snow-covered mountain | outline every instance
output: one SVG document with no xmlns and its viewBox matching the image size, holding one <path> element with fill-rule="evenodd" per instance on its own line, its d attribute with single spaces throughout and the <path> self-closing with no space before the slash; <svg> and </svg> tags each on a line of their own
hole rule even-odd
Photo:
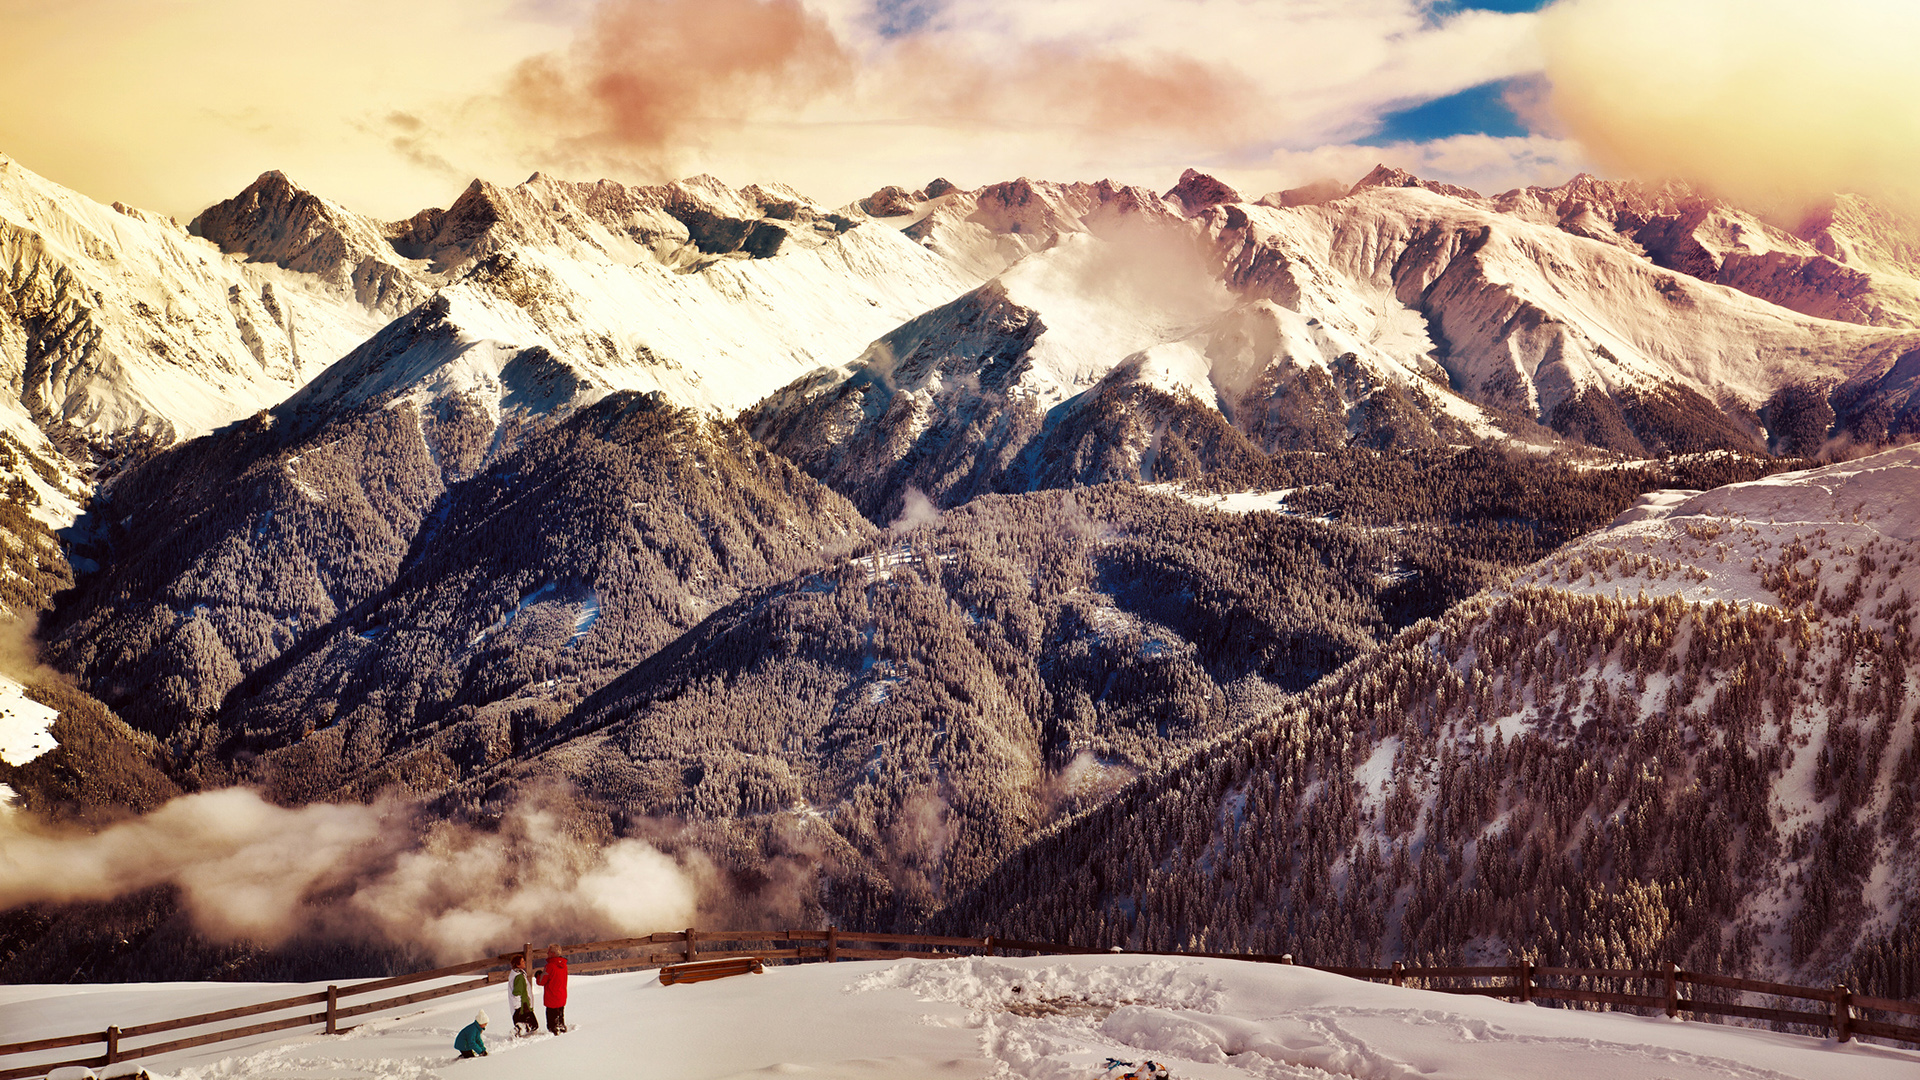
<svg viewBox="0 0 1920 1080">
<path fill-rule="evenodd" d="M 389 782 L 477 815 L 522 780 L 564 778 L 599 800 L 604 830 L 635 806 L 688 822 L 683 839 L 746 878 L 802 822 L 853 869 L 820 895 L 906 920 L 978 878 L 1050 817 L 1098 800 L 1061 794 L 1071 770 L 1096 794 L 1300 690 L 1302 705 L 1238 743 L 1142 781 L 1098 833 L 1054 832 L 1044 862 L 1112 837 L 1158 845 L 1175 833 L 1137 800 L 1206 816 L 1179 786 L 1198 769 L 1243 796 L 1263 850 L 1298 853 L 1298 882 L 1239 865 L 1226 845 L 1189 850 L 1195 884 L 1047 895 L 1013 911 L 1042 922 L 1066 898 L 1140 941 L 1181 942 L 1202 922 L 1262 944 L 1492 951 L 1523 934 L 1575 956 L 1648 955 L 1650 930 L 1606 888 L 1685 890 L 1675 866 L 1709 851 L 1671 823 L 1707 812 L 1677 777 L 1623 771 L 1630 755 L 1684 756 L 1742 851 L 1707 900 L 1667 903 L 1664 944 L 1721 963 L 1829 972 L 1872 942 L 1807 935 L 1810 919 L 1906 909 L 1855 881 L 1907 882 L 1907 856 L 1857 857 L 1864 824 L 1829 813 L 1789 836 L 1768 823 L 1759 780 L 1809 760 L 1794 740 L 1829 740 L 1824 784 L 1896 807 L 1912 781 L 1858 764 L 1903 760 L 1897 725 L 1850 728 L 1831 703 L 1896 675 L 1848 687 L 1831 658 L 1889 653 L 1902 583 L 1904 547 L 1808 608 L 1789 539 L 1749 553 L 1769 606 L 1702 607 L 1703 594 L 1616 598 L 1546 580 L 1474 601 L 1380 651 L 1380 642 L 1608 518 L 1666 475 L 1751 478 L 1840 439 L 1878 445 L 1920 429 L 1920 332 L 1903 319 L 1914 251 L 1911 224 L 1851 198 L 1796 233 L 1688 193 L 1595 182 L 1486 197 L 1382 168 L 1351 188 L 1245 197 L 1193 171 L 1170 190 L 1018 180 L 966 192 L 941 181 L 831 210 L 780 187 L 475 182 L 447 208 L 381 223 L 268 174 L 184 228 L 136 211 L 100 207 L 6 163 L 0 170 L 0 344 L 17 393 L 1 404 L 0 602 L 23 618 L 45 610 L 50 659 L 152 736 L 203 784 L 256 781 L 286 800 L 367 795 Z M 1106 481 L 1177 481 L 1199 503 L 1254 485 L 1330 521 L 1216 520 L 1150 490 L 1068 491 Z M 1753 641 L 1799 659 L 1755 678 L 1779 715 L 1821 699 L 1758 734 L 1730 720 L 1712 687 L 1749 669 Z M 1469 797 L 1449 768 L 1546 780 L 1557 802 Z M 1634 628 L 1633 684 L 1616 679 L 1594 625 Z M 1838 886 L 1777 886 L 1781 849 L 1803 858 Z M 1525 871 L 1472 868 L 1497 824 Z M 1242 765 L 1308 761 L 1257 791 Z M 1441 885 L 1482 890 L 1498 917 L 1460 908 Z M 1777 899 L 1777 911 L 1721 902 L 1739 889 Z M 1857 499 L 1868 518 L 1911 478 Z M 1375 492 L 1376 508 L 1331 499 L 1333 488 Z M 1551 927 L 1498 906 L 1520 895 Z"/>
<path fill-rule="evenodd" d="M 1920 223 L 1855 195 L 1841 195 L 1791 229 L 1672 181 L 1658 186 L 1628 181 L 1608 181 L 1583 175 L 1558 188 L 1526 188 L 1485 201 L 1500 211 L 1626 248 L 1665 267 L 1739 290 L 1784 307 L 1821 318 L 1906 329 L 1920 328 Z"/>
<path fill-rule="evenodd" d="M 1913 841 L 1920 787 L 1914 597 L 1920 595 L 1919 450 L 1909 447 L 1839 465 L 1715 489 L 1651 495 L 1613 526 L 1559 551 L 1515 580 L 1403 635 L 1315 687 L 1299 704 L 1253 724 L 1041 838 L 940 917 L 955 926 L 999 912 L 1005 933 L 1076 934 L 1162 945 L 1203 926 L 1207 947 L 1297 951 L 1320 962 L 1428 955 L 1641 967 L 1664 961 L 1874 986 L 1906 995 L 1920 975 L 1912 948 L 1920 867 Z"/>
<path fill-rule="evenodd" d="M 1808 423 L 1781 395 L 1798 390 L 1820 402 L 1850 378 L 1839 421 L 1815 425 L 1812 450 L 1835 429 L 1883 440 L 1906 410 L 1905 381 L 1886 382 L 1920 340 L 1901 319 L 1836 321 L 1851 310 L 1802 311 L 1679 271 L 1622 234 L 1585 235 L 1573 206 L 1595 186 L 1590 181 L 1488 199 L 1382 168 L 1338 198 L 1271 196 L 1253 203 L 1197 172 L 1164 195 L 1113 186 L 1019 181 L 970 192 L 883 192 L 869 200 L 925 246 L 992 278 L 970 294 L 898 327 L 848 364 L 810 374 L 754 408 L 747 418 L 757 434 L 866 506 L 894 506 L 863 492 L 913 485 L 951 503 L 980 490 L 1015 490 L 1073 480 L 1169 478 L 1189 455 L 1160 456 L 1169 431 L 1186 443 L 1200 427 L 1232 427 L 1261 451 L 1550 437 L 1550 432 L 1627 453 L 1755 447 Z M 1847 216 L 1865 203 L 1838 203 L 1827 245 L 1890 273 L 1895 296 L 1907 251 L 1897 219 L 1871 219 L 1878 233 Z M 1200 467 L 1218 466 L 1223 439 L 1210 431 Z M 1878 415 L 1863 420 L 1856 404 L 1877 393 Z M 1065 478 L 1047 462 L 1077 464 Z M 1780 243 L 1813 247 L 1782 232 Z"/>
<path fill-rule="evenodd" d="M 533 416 L 586 403 L 614 390 L 659 391 L 675 404 L 728 416 L 811 367 L 840 362 L 892 326 L 977 284 L 978 279 L 883 226 L 826 210 L 792 191 L 751 187 L 736 191 L 707 176 L 655 187 L 568 183 L 539 174 L 511 189 L 476 181 L 447 210 L 428 209 L 406 221 L 382 224 L 358 217 L 268 174 L 234 199 L 202 214 L 193 229 L 249 260 L 317 276 L 332 288 L 401 318 L 287 403 L 292 409 L 330 413 L 408 394 L 421 403 L 457 394 L 495 417 L 503 407 Z M 507 363 L 536 351 L 551 358 L 555 383 L 533 398 L 517 392 Z"/>
<path fill-rule="evenodd" d="M 729 415 L 811 367 L 841 362 L 900 321 L 949 299 L 980 281 L 889 229 L 826 210 L 785 189 L 730 189 L 706 177 L 654 188 L 568 183 L 538 176 L 510 190 L 477 181 L 446 210 L 428 209 L 403 222 L 381 223 L 332 203 L 273 171 L 188 226 L 124 206 L 105 207 L 0 158 L 0 357 L 11 371 L 13 427 L 76 434 L 112 453 L 137 434 L 164 446 L 278 403 L 391 323 L 445 293 L 440 320 L 462 346 L 491 341 L 507 357 L 543 348 L 571 373 L 575 391 L 545 405 L 583 404 L 613 389 L 660 390 L 680 404 Z M 355 362 L 329 376 L 301 405 L 337 410 L 422 387 L 368 379 Z M 494 389 L 499 366 L 438 373 L 449 353 L 431 342 L 408 366 L 442 392 Z"/>
<path fill-rule="evenodd" d="M 0 156 L 0 359 L 10 391 L 0 409 L 23 413 L 56 438 L 70 433 L 112 450 L 126 437 L 143 436 L 164 444 L 199 434 L 276 402 L 380 326 L 383 318 L 313 287 L 301 275 L 268 273 L 236 263 L 165 218 L 117 204 L 106 207 L 39 177 L 10 159 Z"/>
<path fill-rule="evenodd" d="M 1850 196 L 1794 233 L 1688 191 L 1579 180 L 1490 199 L 1381 168 L 1347 192 L 1286 192 L 1253 201 L 1196 172 L 1165 194 L 1113 185 L 1015 181 L 964 192 L 940 180 L 917 192 L 891 187 L 837 213 L 779 186 L 732 189 L 706 176 L 650 188 L 534 177 L 510 189 L 477 180 L 450 205 L 395 222 L 376 222 L 270 173 L 182 229 L 148 213 L 94 204 L 7 162 L 0 198 L 7 230 L 7 354 L 28 417 L 102 441 L 141 431 L 168 443 L 280 401 L 327 368 L 290 406 L 327 413 L 379 400 L 461 397 L 490 416 L 571 408 L 614 390 L 662 391 L 674 403 L 726 416 L 753 405 L 752 426 L 824 478 L 914 456 L 980 475 L 965 491 L 1128 476 L 1168 477 L 1238 455 L 1229 427 L 1261 450 L 1542 437 L 1533 425 L 1630 453 L 1751 444 L 1786 427 L 1872 440 L 1904 429 L 1910 392 L 1896 360 L 1920 347 L 1908 317 L 1918 241 L 1911 222 Z M 538 396 L 507 386 L 511 359 L 536 354 L 556 364 Z M 900 479 L 928 489 L 955 486 L 924 468 Z M 1811 413 L 1778 394 L 1812 395 Z"/>
</svg>

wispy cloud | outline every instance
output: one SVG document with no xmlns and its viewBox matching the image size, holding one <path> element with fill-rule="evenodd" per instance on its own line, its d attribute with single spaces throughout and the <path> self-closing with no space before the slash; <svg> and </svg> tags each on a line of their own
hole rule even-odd
<svg viewBox="0 0 1920 1080">
<path fill-rule="evenodd" d="M 1164 186 L 1187 164 L 1205 164 L 1261 186 L 1275 157 L 1367 134 L 1389 109 L 1538 70 L 1530 16 L 1467 10 L 1442 14 L 1419 0 L 1265 0 L 1059 0 L 1044 4 L 996 0 L 820 0 L 803 8 L 794 0 L 602 0 L 588 27 L 567 48 L 527 62 L 507 97 L 537 135 L 527 154 L 663 176 L 703 169 L 738 178 L 778 178 L 837 202 L 887 184 L 947 175 L 966 185 L 1024 174 L 1068 178 L 1107 177 Z M 773 25 L 803 49 L 762 49 L 753 44 Z M 738 26 L 747 47 L 728 52 L 719 25 Z"/>
</svg>

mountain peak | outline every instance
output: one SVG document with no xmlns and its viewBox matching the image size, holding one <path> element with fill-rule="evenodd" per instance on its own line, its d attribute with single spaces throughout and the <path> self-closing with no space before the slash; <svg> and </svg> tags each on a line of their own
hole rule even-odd
<svg viewBox="0 0 1920 1080">
<path fill-rule="evenodd" d="M 874 217 L 892 217 L 905 215 L 914 212 L 917 201 L 912 193 L 901 187 L 892 185 L 882 188 L 857 203 L 861 210 Z"/>
<path fill-rule="evenodd" d="M 249 262 L 266 263 L 317 277 L 366 308 L 392 317 L 414 305 L 426 294 L 396 264 L 395 253 L 380 223 L 353 213 L 306 190 L 277 169 L 263 173 L 235 197 L 205 209 L 189 226 L 189 233 L 211 241 L 225 253 L 244 256 Z"/>
<path fill-rule="evenodd" d="M 1453 197 L 1479 201 L 1484 197 L 1472 189 L 1435 181 L 1424 180 L 1400 168 L 1387 166 L 1383 163 L 1376 165 L 1374 169 L 1354 185 L 1347 193 L 1354 194 L 1370 188 L 1382 187 L 1391 188 L 1417 188 Z"/>
<path fill-rule="evenodd" d="M 1189 217 L 1217 205 L 1243 202 L 1239 192 L 1217 179 L 1189 167 L 1183 173 L 1178 183 L 1166 194 L 1167 198 L 1178 200 Z"/>
</svg>

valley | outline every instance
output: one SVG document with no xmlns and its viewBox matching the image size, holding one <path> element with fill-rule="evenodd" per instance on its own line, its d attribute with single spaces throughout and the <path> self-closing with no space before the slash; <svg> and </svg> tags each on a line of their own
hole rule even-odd
<svg viewBox="0 0 1920 1080">
<path fill-rule="evenodd" d="M 978 931 L 1136 947 L 1293 952 L 1321 964 L 1416 958 L 1720 969 L 1910 994 L 1920 987 L 1914 904 L 1916 472 L 1912 370 L 1920 353 L 1920 226 L 1851 195 L 1793 229 L 1697 191 L 1591 179 L 1487 197 L 1382 167 L 1350 187 L 1247 197 L 1193 170 L 1165 193 L 1107 182 L 889 188 L 837 209 L 780 186 L 475 181 L 447 207 L 383 223 L 269 174 L 188 224 L 83 198 L 0 158 L 0 541 L 22 692 L 59 718 L 0 766 L 14 821 L 77 831 L 240 785 L 280 808 L 386 805 L 490 836 L 531 812 L 581 856 L 641 841 L 700 884 L 703 920 Z M 391 932 L 266 942 L 208 933 L 162 883 L 0 912 L 0 978 L 41 981 L 394 970 L 423 946 Z"/>
</svg>

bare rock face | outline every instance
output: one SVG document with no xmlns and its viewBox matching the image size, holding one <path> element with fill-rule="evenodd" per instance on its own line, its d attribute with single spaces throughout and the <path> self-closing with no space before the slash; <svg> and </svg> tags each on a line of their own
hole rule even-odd
<svg viewBox="0 0 1920 1080">
<path fill-rule="evenodd" d="M 859 202 L 859 207 L 868 214 L 875 217 L 894 217 L 913 213 L 916 206 L 913 194 L 898 186 L 889 186 L 881 189 Z"/>
<path fill-rule="evenodd" d="M 251 262 L 267 262 L 297 273 L 310 275 L 339 289 L 366 308 L 392 318 L 425 299 L 431 289 L 402 265 L 404 260 L 388 241 L 381 225 L 335 205 L 299 187 L 278 170 L 264 174 L 234 198 L 208 208 L 192 222 L 188 231 L 213 242 L 225 253 L 242 255 Z"/>
<path fill-rule="evenodd" d="M 1239 203 L 1243 200 L 1237 191 L 1213 177 L 1189 168 L 1183 172 L 1178 184 L 1166 194 L 1166 198 L 1178 201 L 1188 216 L 1193 216 L 1218 205 Z"/>
</svg>

